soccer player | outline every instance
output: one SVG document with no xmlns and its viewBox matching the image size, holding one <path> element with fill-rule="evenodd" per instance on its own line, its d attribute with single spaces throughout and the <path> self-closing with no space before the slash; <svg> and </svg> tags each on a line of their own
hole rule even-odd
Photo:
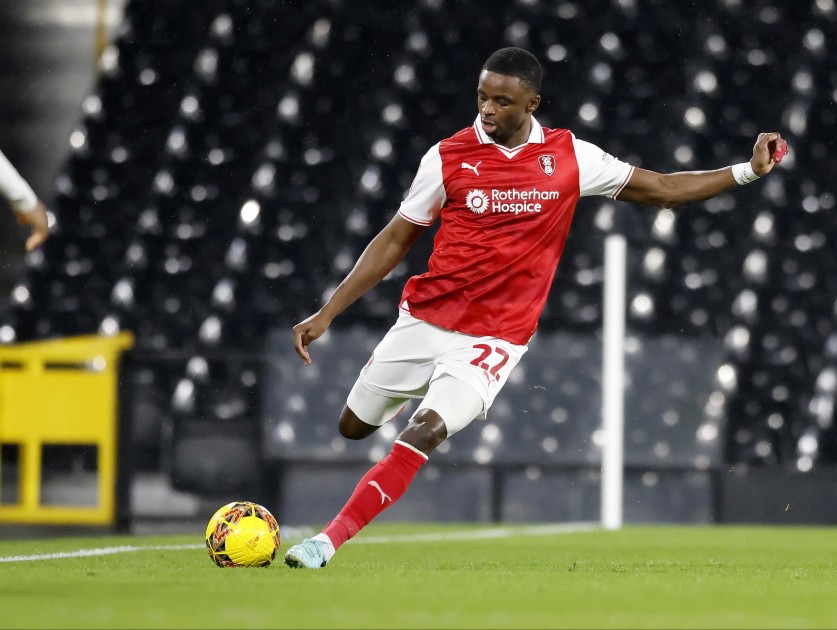
<svg viewBox="0 0 837 630">
<path fill-rule="evenodd" d="M 32 229 L 26 243 L 26 250 L 31 251 L 37 248 L 47 239 L 49 232 L 48 220 L 45 206 L 38 198 L 29 185 L 20 175 L 1 151 L 0 154 L 0 195 L 8 201 L 14 211 L 19 225 L 29 225 Z"/>
<path fill-rule="evenodd" d="M 393 417 L 409 399 L 424 398 L 387 455 L 364 475 L 346 504 L 321 533 L 289 549 L 284 560 L 291 567 L 316 569 L 326 566 L 340 546 L 401 497 L 435 448 L 475 419 L 483 417 L 526 350 L 543 309 L 579 197 L 600 195 L 634 203 L 671 208 L 707 199 L 768 174 L 787 150 L 779 133 L 759 133 L 750 161 L 715 170 L 664 174 L 633 167 L 563 129 L 543 128 L 533 116 L 540 103 L 541 67 L 534 55 L 520 48 L 502 48 L 487 58 L 478 79 L 476 119 L 472 125 L 435 145 L 423 157 L 411 188 L 395 216 L 368 245 L 351 271 L 320 310 L 293 328 L 294 347 L 305 364 L 312 364 L 308 346 L 325 332 L 334 318 L 384 278 L 394 268 L 429 225 L 441 220 L 427 272 L 409 279 L 400 298 L 398 318 L 361 371 L 339 419 L 339 432 L 348 439 L 364 439 Z"/>
</svg>

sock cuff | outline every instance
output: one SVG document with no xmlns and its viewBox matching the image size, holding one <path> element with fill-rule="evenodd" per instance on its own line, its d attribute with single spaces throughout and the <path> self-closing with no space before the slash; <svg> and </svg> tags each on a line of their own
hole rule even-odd
<svg viewBox="0 0 837 630">
<path fill-rule="evenodd" d="M 429 457 L 415 447 L 401 440 L 396 440 L 393 445 L 392 453 L 406 460 L 418 468 L 428 461 Z"/>
<path fill-rule="evenodd" d="M 402 447 L 410 451 L 418 456 L 425 461 L 429 459 L 428 455 L 427 455 L 415 447 L 403 441 L 399 440 L 395 440 L 393 450 L 395 450 L 395 447 L 398 446 Z"/>
</svg>

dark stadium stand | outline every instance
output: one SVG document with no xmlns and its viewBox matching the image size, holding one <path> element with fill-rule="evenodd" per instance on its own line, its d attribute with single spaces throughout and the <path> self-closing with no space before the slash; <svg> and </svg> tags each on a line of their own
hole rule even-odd
<svg viewBox="0 0 837 630">
<path fill-rule="evenodd" d="M 500 45 L 525 45 L 545 64 L 541 123 L 567 128 L 632 164 L 660 171 L 718 168 L 747 158 L 758 130 L 781 128 L 792 151 L 767 180 L 682 210 L 639 208 L 599 198 L 582 200 L 538 334 L 543 357 L 564 357 L 568 365 L 523 361 L 527 381 L 511 382 L 489 422 L 458 435 L 446 458 L 513 465 L 599 461 L 593 441 L 597 418 L 604 236 L 617 225 L 629 236 L 628 323 L 640 366 L 634 385 L 657 396 L 628 401 L 644 429 L 626 433 L 626 457 L 637 466 L 692 466 L 699 471 L 725 463 L 782 466 L 805 471 L 837 462 L 834 410 L 837 357 L 837 281 L 833 256 L 836 162 L 829 157 L 837 124 L 837 55 L 834 2 L 810 0 L 794 3 L 725 1 L 708 7 L 665 2 L 420 1 L 411 6 L 388 2 L 233 0 L 147 2 L 131 0 L 119 36 L 103 55 L 98 84 L 85 102 L 53 203 L 59 228 L 43 250 L 27 255 L 28 270 L 14 294 L 16 340 L 128 329 L 136 332 L 138 352 L 129 376 L 138 466 L 167 466 L 182 487 L 198 491 L 228 486 L 205 462 L 229 449 L 273 457 L 363 461 L 380 456 L 396 433 L 388 429 L 360 446 L 339 441 L 333 424 L 364 356 L 389 324 L 405 278 L 422 270 L 432 239 L 423 237 L 405 263 L 339 319 L 340 352 L 323 342 L 319 367 L 300 374 L 290 351 L 266 383 L 259 366 L 269 336 L 314 311 L 397 207 L 425 150 L 474 119 L 473 89 L 481 62 Z M 259 442 L 260 400 L 272 397 L 283 417 L 269 419 Z M 507 430 L 521 400 L 530 402 L 521 430 Z M 545 391 L 532 390 L 528 374 L 541 369 Z M 228 487 L 245 487 L 255 467 Z M 696 383 L 704 399 L 687 400 Z M 361 323 L 373 332 L 349 335 Z"/>
</svg>

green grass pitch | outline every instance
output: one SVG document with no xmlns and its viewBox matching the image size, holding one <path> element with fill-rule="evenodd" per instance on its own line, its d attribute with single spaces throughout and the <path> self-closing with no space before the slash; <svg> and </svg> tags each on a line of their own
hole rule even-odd
<svg viewBox="0 0 837 630">
<path fill-rule="evenodd" d="M 339 551 L 331 565 L 321 571 L 291 570 L 279 561 L 266 569 L 218 569 L 202 547 L 202 530 L 191 537 L 99 537 L 0 542 L 0 601 L 3 627 L 16 628 L 628 628 L 837 628 L 837 528 L 707 527 L 629 527 L 617 532 L 595 530 L 547 533 L 544 528 L 374 524 Z M 129 548 L 105 555 L 8 561 L 12 557 L 121 547 Z M 281 553 L 299 539 L 283 540 Z"/>
</svg>

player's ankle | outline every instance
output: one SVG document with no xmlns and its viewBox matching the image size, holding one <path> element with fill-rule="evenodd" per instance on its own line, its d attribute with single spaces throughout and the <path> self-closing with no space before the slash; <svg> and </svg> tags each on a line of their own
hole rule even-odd
<svg viewBox="0 0 837 630">
<path fill-rule="evenodd" d="M 323 543 L 322 549 L 324 554 L 325 560 L 328 563 L 334 555 L 336 553 L 336 549 L 328 535 L 324 531 L 311 538 L 314 540 Z"/>
</svg>

